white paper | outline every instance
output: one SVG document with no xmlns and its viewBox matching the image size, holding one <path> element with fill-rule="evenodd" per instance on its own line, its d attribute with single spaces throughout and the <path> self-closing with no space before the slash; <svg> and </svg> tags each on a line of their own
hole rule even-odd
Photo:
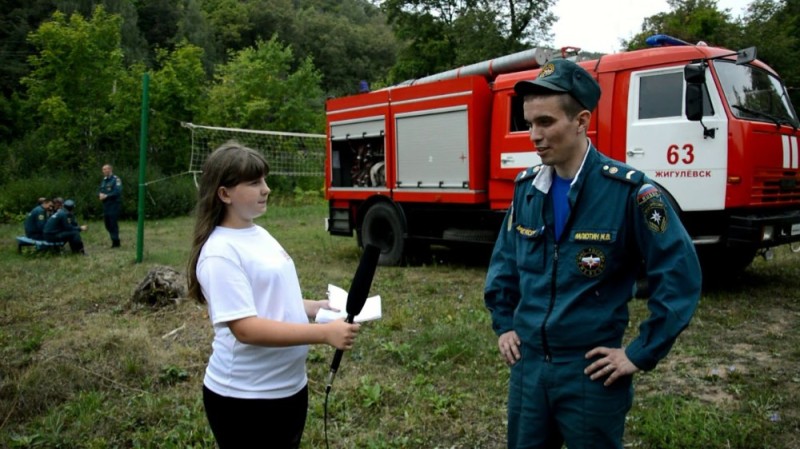
<svg viewBox="0 0 800 449">
<path fill-rule="evenodd" d="M 317 314 L 315 322 L 324 323 L 347 317 L 346 306 L 347 302 L 348 292 L 337 286 L 328 283 L 328 295 L 329 307 L 340 310 L 337 312 L 326 309 L 320 309 Z M 377 295 L 368 298 L 360 313 L 354 317 L 354 322 L 360 323 L 361 322 L 380 319 L 382 315 L 381 306 L 381 297 Z"/>
</svg>

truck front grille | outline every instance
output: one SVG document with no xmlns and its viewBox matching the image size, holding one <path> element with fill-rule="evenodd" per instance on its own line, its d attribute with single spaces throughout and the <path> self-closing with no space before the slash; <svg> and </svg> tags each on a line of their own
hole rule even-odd
<svg viewBox="0 0 800 449">
<path fill-rule="evenodd" d="M 800 203 L 800 173 L 796 170 L 788 170 L 778 169 L 776 170 L 758 170 L 755 174 L 752 192 L 752 200 L 753 204 L 779 204 Z"/>
</svg>

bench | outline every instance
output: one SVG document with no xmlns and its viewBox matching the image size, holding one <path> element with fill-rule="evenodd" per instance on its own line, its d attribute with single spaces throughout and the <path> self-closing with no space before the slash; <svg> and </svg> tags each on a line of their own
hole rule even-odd
<svg viewBox="0 0 800 449">
<path fill-rule="evenodd" d="M 37 251 L 44 251 L 51 250 L 60 251 L 67 242 L 50 242 L 42 240 L 36 240 L 29 238 L 25 236 L 17 236 L 16 239 L 18 247 L 18 253 L 22 253 L 24 247 L 33 247 Z"/>
</svg>

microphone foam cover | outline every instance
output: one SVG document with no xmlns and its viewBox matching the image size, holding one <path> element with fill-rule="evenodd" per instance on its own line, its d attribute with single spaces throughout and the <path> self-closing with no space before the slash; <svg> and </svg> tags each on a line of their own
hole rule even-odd
<svg viewBox="0 0 800 449">
<path fill-rule="evenodd" d="M 346 307 L 346 311 L 348 315 L 356 316 L 360 313 L 366 301 L 371 285 L 378 262 L 381 251 L 377 246 L 367 244 L 361 257 L 359 265 L 353 279 L 348 295 Z"/>
</svg>

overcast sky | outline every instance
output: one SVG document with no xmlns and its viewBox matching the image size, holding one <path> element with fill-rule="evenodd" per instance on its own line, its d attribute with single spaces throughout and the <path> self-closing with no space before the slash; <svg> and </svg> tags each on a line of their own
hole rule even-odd
<svg viewBox="0 0 800 449">
<path fill-rule="evenodd" d="M 621 51 L 620 39 L 628 39 L 639 32 L 644 18 L 670 10 L 666 0 L 556 0 L 554 12 L 560 19 L 553 25 L 554 43 L 555 48 L 570 46 L 580 47 L 584 51 L 611 53 Z M 729 9 L 734 17 L 742 16 L 746 7 L 753 0 L 717 0 L 718 9 Z"/>
</svg>

